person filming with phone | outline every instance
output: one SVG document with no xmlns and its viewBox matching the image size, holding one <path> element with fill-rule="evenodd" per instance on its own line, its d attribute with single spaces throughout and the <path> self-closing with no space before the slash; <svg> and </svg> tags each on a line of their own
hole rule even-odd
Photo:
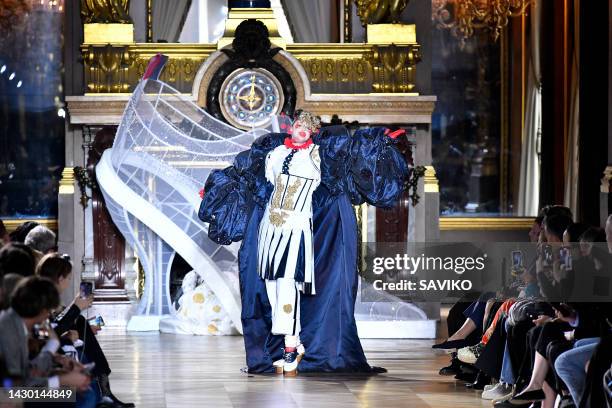
<svg viewBox="0 0 612 408">
<path fill-rule="evenodd" d="M 47 279 L 33 276 L 21 280 L 13 292 L 11 298 L 10 308 L 0 313 L 0 333 L 15 333 L 11 336 L 0 336 L 0 353 L 4 357 L 6 369 L 11 379 L 11 385 L 16 386 L 43 387 L 57 388 L 61 386 L 73 387 L 82 392 L 88 391 L 90 383 L 90 378 L 83 370 L 83 366 L 79 364 L 62 364 L 63 359 L 55 353 L 61 344 L 49 324 L 49 315 L 59 304 L 59 295 L 52 282 Z M 42 345 L 36 353 L 30 353 L 29 342 L 39 340 Z M 57 364 L 62 366 L 61 371 L 54 370 Z"/>
<path fill-rule="evenodd" d="M 111 371 L 106 357 L 95 336 L 101 327 L 97 325 L 93 325 L 81 315 L 93 305 L 94 297 L 92 292 L 93 286 L 91 282 L 81 282 L 79 293 L 74 299 L 71 305 L 65 308 L 59 313 L 54 314 L 52 320 L 55 332 L 61 337 L 64 345 L 73 346 L 77 351 L 77 357 L 83 363 L 90 365 L 92 375 L 99 388 L 103 402 L 110 407 L 133 407 L 134 404 L 122 402 L 114 396 L 110 389 L 109 378 Z M 72 272 L 72 264 L 68 255 L 63 255 L 56 253 L 50 253 L 43 257 L 37 267 L 36 271 L 37 275 L 47 278 L 54 282 L 60 294 L 69 289 Z M 101 317 L 93 318 L 103 324 Z"/>
</svg>

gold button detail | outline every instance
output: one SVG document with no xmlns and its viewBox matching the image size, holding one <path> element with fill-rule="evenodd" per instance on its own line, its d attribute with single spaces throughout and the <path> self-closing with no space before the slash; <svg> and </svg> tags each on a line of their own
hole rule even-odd
<svg viewBox="0 0 612 408">
<path fill-rule="evenodd" d="M 290 304 L 285 304 L 283 307 L 283 311 L 288 314 L 292 313 L 293 309 L 292 305 Z"/>
</svg>

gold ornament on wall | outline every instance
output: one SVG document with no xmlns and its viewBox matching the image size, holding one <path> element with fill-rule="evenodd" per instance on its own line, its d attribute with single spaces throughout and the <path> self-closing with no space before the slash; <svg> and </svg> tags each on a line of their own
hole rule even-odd
<svg viewBox="0 0 612 408">
<path fill-rule="evenodd" d="M 130 0 L 81 0 L 81 15 L 83 24 L 98 23 L 117 23 L 126 24 L 133 23 L 129 15 L 129 6 Z"/>
<path fill-rule="evenodd" d="M 394 23 L 399 23 L 401 14 L 408 4 L 408 0 L 355 0 L 357 7 L 357 13 L 363 26 L 367 24 Z"/>
<path fill-rule="evenodd" d="M 389 46 L 373 46 L 372 50 L 368 57 L 373 69 L 373 81 L 372 86 L 374 92 L 393 93 L 407 93 L 414 92 L 416 79 L 416 64 L 421 58 L 419 48 L 410 46 L 408 47 L 397 46 L 393 44 Z"/>
<path fill-rule="evenodd" d="M 532 0 L 432 0 L 432 20 L 438 28 L 450 30 L 454 36 L 458 38 L 463 46 L 466 40 L 474 35 L 475 30 L 480 29 L 486 29 L 490 31 L 494 42 L 498 39 L 502 31 L 507 25 L 510 17 L 517 17 L 525 13 Z"/>
</svg>

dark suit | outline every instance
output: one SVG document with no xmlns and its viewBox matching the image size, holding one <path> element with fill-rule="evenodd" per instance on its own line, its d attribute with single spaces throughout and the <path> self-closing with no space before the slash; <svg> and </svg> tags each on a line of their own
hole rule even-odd
<svg viewBox="0 0 612 408">
<path fill-rule="evenodd" d="M 94 362 L 95 366 L 93 372 L 94 375 L 109 375 L 111 372 L 108 362 L 89 324 L 81 314 L 81 310 L 77 306 L 73 304 L 53 321 L 58 325 L 54 328 L 59 337 L 68 330 L 76 330 L 79 334 L 79 338 L 85 342 L 82 357 L 87 362 Z"/>
</svg>

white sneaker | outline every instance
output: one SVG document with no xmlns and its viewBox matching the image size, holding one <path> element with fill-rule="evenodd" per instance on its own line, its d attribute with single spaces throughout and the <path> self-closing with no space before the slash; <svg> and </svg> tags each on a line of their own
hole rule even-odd
<svg viewBox="0 0 612 408">
<path fill-rule="evenodd" d="M 487 400 L 504 400 L 512 395 L 512 388 L 510 385 L 499 383 L 492 389 L 487 391 L 482 392 L 481 398 Z"/>
<path fill-rule="evenodd" d="M 499 384 L 497 382 L 496 384 L 492 384 L 486 385 L 485 386 L 483 391 L 488 391 L 494 388 Z"/>
</svg>

